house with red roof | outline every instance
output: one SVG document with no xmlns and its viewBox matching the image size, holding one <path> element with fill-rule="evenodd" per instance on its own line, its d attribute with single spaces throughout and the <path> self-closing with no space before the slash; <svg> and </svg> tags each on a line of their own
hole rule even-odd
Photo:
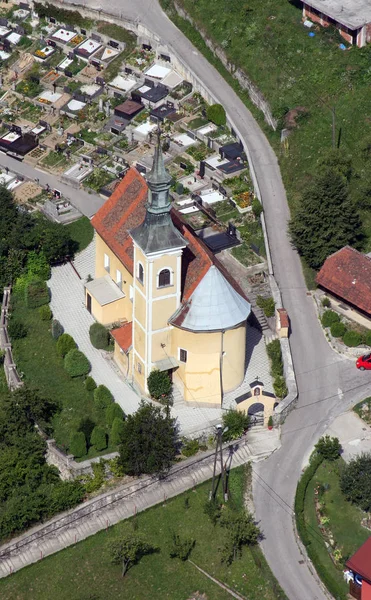
<svg viewBox="0 0 371 600">
<path fill-rule="evenodd" d="M 360 252 L 349 246 L 345 247 L 334 253 L 328 257 L 317 275 L 316 280 L 319 287 L 326 291 L 329 295 L 346 304 L 350 307 L 368 318 L 371 318 L 371 257 Z"/>
<path fill-rule="evenodd" d="M 212 253 L 172 206 L 170 195 L 171 177 L 165 168 L 159 138 L 152 167 L 146 181 L 135 168 L 131 168 L 106 202 L 91 220 L 96 232 L 96 259 L 94 279 L 86 284 L 85 296 L 87 309 L 101 324 L 114 326 L 112 333 L 115 342 L 114 359 L 128 379 L 143 393 L 147 393 L 147 378 L 153 369 L 167 371 L 179 388 L 187 402 L 220 408 L 224 393 L 237 388 L 244 380 L 247 320 L 251 312 L 250 304 L 243 291 Z"/>
<path fill-rule="evenodd" d="M 346 563 L 347 571 L 344 573 L 349 581 L 349 592 L 351 597 L 356 598 L 356 600 L 371 600 L 371 536 L 367 540 Z"/>
</svg>

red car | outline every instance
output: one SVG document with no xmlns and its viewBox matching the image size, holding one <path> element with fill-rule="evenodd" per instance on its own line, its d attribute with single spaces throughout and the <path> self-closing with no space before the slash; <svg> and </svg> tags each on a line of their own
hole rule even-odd
<svg viewBox="0 0 371 600">
<path fill-rule="evenodd" d="M 356 362 L 356 367 L 361 370 L 371 370 L 371 353 L 369 353 L 358 358 Z"/>
</svg>

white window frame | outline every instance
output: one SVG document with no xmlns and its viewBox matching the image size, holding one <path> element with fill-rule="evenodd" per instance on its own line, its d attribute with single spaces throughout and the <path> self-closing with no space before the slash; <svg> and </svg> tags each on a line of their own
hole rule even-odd
<svg viewBox="0 0 371 600">
<path fill-rule="evenodd" d="M 120 270 L 118 269 L 116 269 L 116 283 L 120 290 L 122 290 L 122 274 Z"/>
<path fill-rule="evenodd" d="M 105 252 L 104 257 L 104 267 L 107 272 L 110 273 L 110 257 Z"/>
<path fill-rule="evenodd" d="M 137 271 L 137 279 L 143 286 L 144 284 L 144 275 L 145 275 L 144 271 L 144 267 L 142 263 L 140 262 L 138 262 Z M 143 278 L 141 280 L 140 275 L 140 267 L 142 267 L 143 274 Z"/>
<path fill-rule="evenodd" d="M 188 351 L 186 349 L 178 347 L 178 360 L 184 364 L 188 363 L 187 362 L 188 356 Z M 181 359 L 181 352 L 185 352 L 186 356 L 186 360 L 185 361 Z"/>
<path fill-rule="evenodd" d="M 140 362 L 138 360 L 137 363 L 137 370 L 139 374 L 142 374 L 142 366 Z"/>
<path fill-rule="evenodd" d="M 174 272 L 172 268 L 168 266 L 164 266 L 157 272 L 156 281 L 156 285 L 157 289 L 164 289 L 170 287 L 174 285 Z M 162 286 L 159 285 L 159 281 L 160 273 L 164 271 L 168 270 L 170 274 L 170 283 L 166 285 Z"/>
</svg>

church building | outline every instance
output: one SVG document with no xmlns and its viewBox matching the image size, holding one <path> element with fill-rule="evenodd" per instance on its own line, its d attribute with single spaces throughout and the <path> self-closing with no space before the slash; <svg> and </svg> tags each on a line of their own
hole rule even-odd
<svg viewBox="0 0 371 600">
<path fill-rule="evenodd" d="M 245 367 L 246 323 L 252 308 L 240 287 L 182 217 L 172 206 L 170 194 L 171 176 L 165 168 L 159 135 L 152 167 L 146 181 L 133 166 L 92 220 L 96 233 L 96 251 L 95 278 L 86 284 L 86 307 L 99 323 L 115 327 L 111 332 L 115 340 L 114 359 L 126 377 L 143 393 L 147 393 L 147 378 L 153 369 L 167 371 L 187 403 L 220 408 L 225 393 L 238 387 L 244 379 Z"/>
</svg>

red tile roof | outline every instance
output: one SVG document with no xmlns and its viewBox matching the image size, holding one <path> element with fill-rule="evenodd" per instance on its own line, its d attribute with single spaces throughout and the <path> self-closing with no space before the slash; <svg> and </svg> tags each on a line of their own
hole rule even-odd
<svg viewBox="0 0 371 600">
<path fill-rule="evenodd" d="M 111 330 L 111 334 L 121 349 L 123 349 L 126 353 L 131 348 L 132 344 L 132 322 L 129 322 L 116 329 Z"/>
<path fill-rule="evenodd" d="M 132 166 L 111 196 L 94 216 L 92 220 L 92 225 L 108 246 L 121 261 L 130 273 L 133 274 L 133 243 L 128 231 L 140 225 L 143 221 L 145 216 L 145 205 L 147 197 L 147 184 L 141 175 Z M 173 207 L 171 214 L 174 225 L 187 241 L 187 247 L 183 250 L 182 261 L 181 287 L 182 293 L 182 302 L 187 301 L 211 266 L 215 264 L 232 286 L 242 297 L 246 298 L 244 292 L 221 263 L 217 260 L 201 239 L 196 236 L 191 228 L 177 211 Z"/>
<path fill-rule="evenodd" d="M 133 274 L 133 244 L 130 236 L 128 230 L 137 226 L 142 222 L 145 216 L 145 203 L 147 196 L 147 185 L 145 181 L 135 168 L 130 168 L 124 178 L 116 188 L 110 197 L 94 216 L 91 222 L 96 231 L 102 238 L 108 246 L 121 261 L 130 273 Z"/>
<path fill-rule="evenodd" d="M 316 278 L 317 284 L 359 309 L 371 315 L 371 258 L 348 246 L 346 246 L 327 258 Z"/>
<path fill-rule="evenodd" d="M 346 562 L 346 566 L 364 578 L 371 582 L 371 536 L 367 540 L 350 559 Z"/>
<path fill-rule="evenodd" d="M 278 311 L 280 319 L 280 323 L 283 328 L 289 327 L 289 321 L 288 314 L 286 310 L 282 308 L 281 307 Z"/>
</svg>

